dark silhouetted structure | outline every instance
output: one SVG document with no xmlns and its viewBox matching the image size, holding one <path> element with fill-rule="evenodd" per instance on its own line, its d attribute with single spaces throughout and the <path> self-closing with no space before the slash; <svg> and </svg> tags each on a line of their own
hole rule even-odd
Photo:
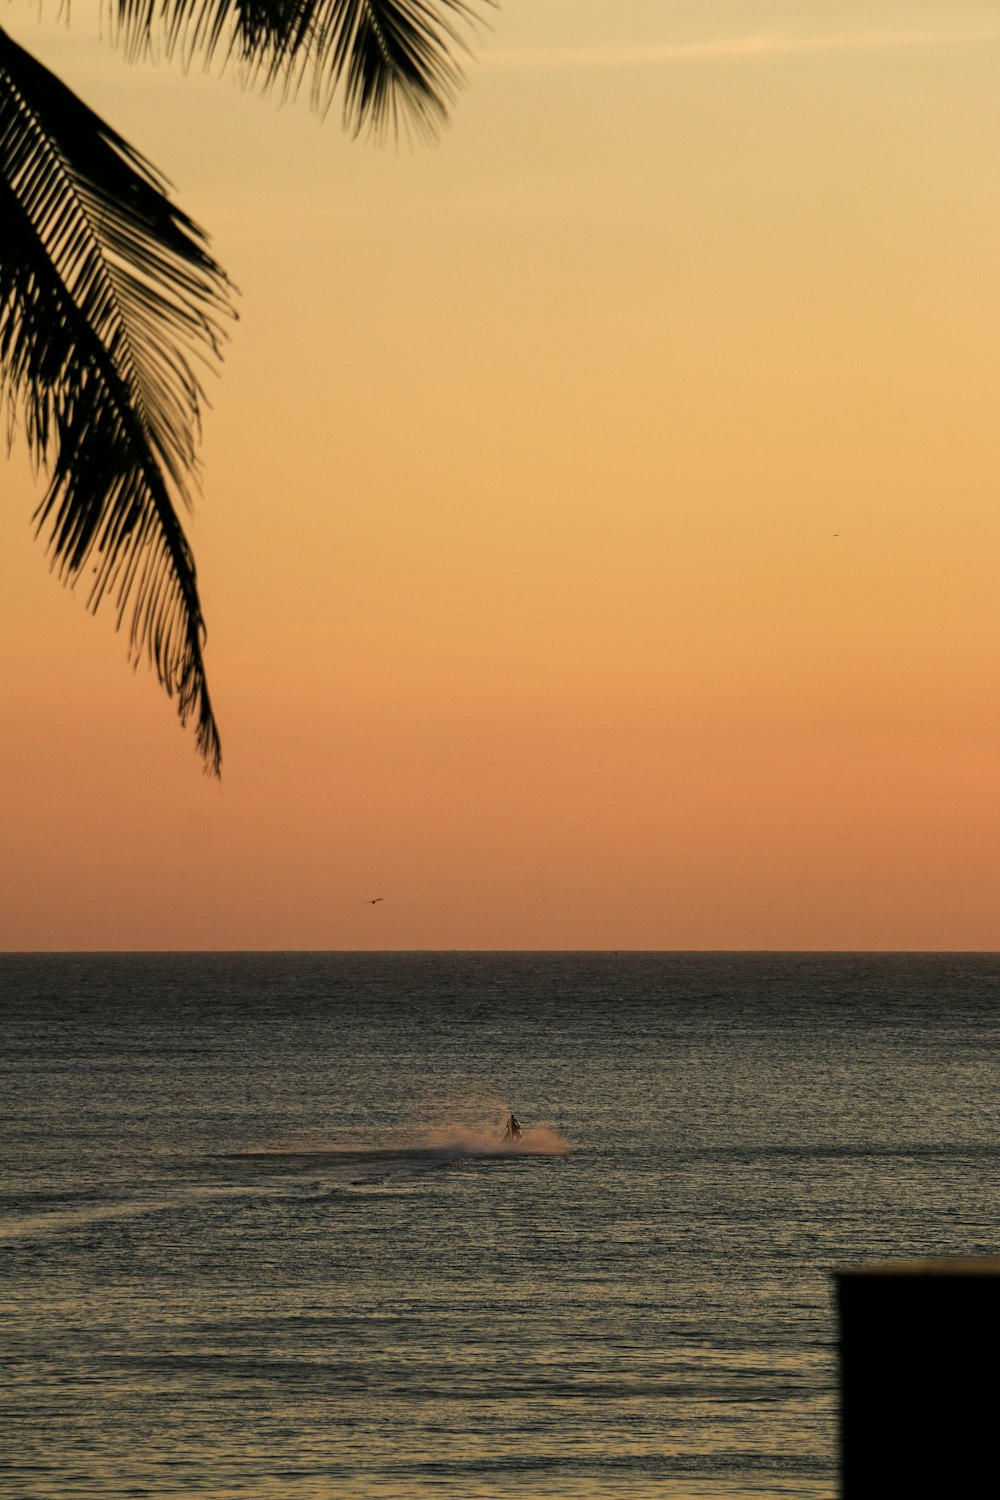
<svg viewBox="0 0 1000 1500">
<path fill-rule="evenodd" d="M 1000 1259 L 895 1262 L 844 1271 L 837 1275 L 841 1374 L 841 1476 L 843 1500 L 916 1500 L 989 1493 L 996 1482 L 997 1346 L 1000 1333 Z"/>
</svg>

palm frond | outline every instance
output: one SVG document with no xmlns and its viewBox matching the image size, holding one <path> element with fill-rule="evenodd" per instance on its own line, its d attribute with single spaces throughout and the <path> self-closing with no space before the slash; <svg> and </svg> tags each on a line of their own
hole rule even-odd
<svg viewBox="0 0 1000 1500">
<path fill-rule="evenodd" d="M 174 502 L 189 503 L 202 392 L 191 360 L 217 357 L 231 288 L 207 251 L 204 234 L 167 198 L 166 185 L 147 161 L 0 29 L 0 392 L 11 425 L 22 417 L 32 455 L 50 471 L 48 490 L 36 513 L 37 528 L 46 532 L 54 567 L 71 586 L 90 565 L 93 610 L 109 592 L 117 606 L 119 628 L 127 615 L 129 648 L 133 663 L 146 656 L 177 705 L 182 723 L 194 717 L 198 747 L 210 772 L 218 773 L 222 755 L 203 664 L 204 627 L 193 560 Z"/>
<path fill-rule="evenodd" d="M 196 54 L 235 62 L 245 80 L 268 89 L 276 83 L 293 93 L 308 74 L 313 102 L 324 113 L 342 85 L 345 123 L 356 135 L 369 130 L 379 138 L 411 123 L 421 135 L 432 135 L 447 119 L 447 110 L 463 79 L 454 53 L 467 50 L 465 39 L 480 8 L 495 0 L 106 0 L 118 39 L 133 60 L 145 56 L 158 41 L 169 56 L 178 51 L 188 62 Z"/>
</svg>

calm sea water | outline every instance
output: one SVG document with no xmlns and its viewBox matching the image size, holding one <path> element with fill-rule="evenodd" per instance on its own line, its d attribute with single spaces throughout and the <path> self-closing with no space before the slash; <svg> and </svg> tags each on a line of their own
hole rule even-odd
<svg viewBox="0 0 1000 1500">
<path fill-rule="evenodd" d="M 250 1500 L 446 1497 L 829 1497 L 836 1493 L 836 1371 L 831 1269 L 877 1257 L 997 1253 L 1000 1215 L 1000 958 L 993 956 L 509 954 L 0 956 L 0 1432 L 0 1494 L 12 1497 L 245 1497 Z M 498 1140 L 508 1107 L 527 1129 L 521 1151 L 504 1154 Z"/>
</svg>

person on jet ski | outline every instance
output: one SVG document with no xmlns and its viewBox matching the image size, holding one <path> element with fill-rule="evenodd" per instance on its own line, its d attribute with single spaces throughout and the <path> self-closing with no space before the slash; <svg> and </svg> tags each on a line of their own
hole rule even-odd
<svg viewBox="0 0 1000 1500">
<path fill-rule="evenodd" d="M 522 1130 L 517 1120 L 512 1113 L 508 1117 L 504 1134 L 504 1139 L 515 1141 L 521 1139 L 522 1135 Z"/>
</svg>

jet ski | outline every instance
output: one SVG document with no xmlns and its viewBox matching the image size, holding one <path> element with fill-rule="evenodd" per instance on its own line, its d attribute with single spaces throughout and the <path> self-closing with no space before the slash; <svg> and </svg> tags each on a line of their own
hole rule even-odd
<svg viewBox="0 0 1000 1500">
<path fill-rule="evenodd" d="M 517 1141 L 521 1139 L 523 1133 L 519 1123 L 511 1113 L 507 1120 L 503 1138 L 506 1141 Z"/>
</svg>

